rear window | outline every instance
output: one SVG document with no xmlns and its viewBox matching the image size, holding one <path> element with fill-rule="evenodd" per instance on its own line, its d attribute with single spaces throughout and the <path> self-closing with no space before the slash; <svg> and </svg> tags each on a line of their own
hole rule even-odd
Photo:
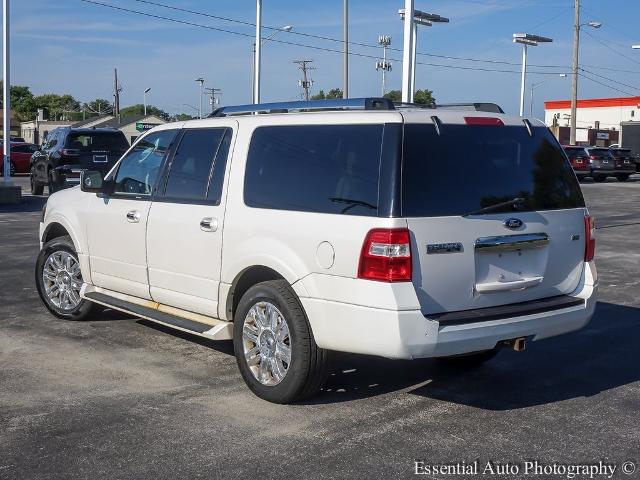
<svg viewBox="0 0 640 480">
<path fill-rule="evenodd" d="M 70 133 L 65 144 L 66 148 L 90 152 L 97 151 L 109 151 L 124 152 L 129 146 L 123 133 L 118 130 L 113 132 L 94 132 Z"/>
<path fill-rule="evenodd" d="M 610 151 L 613 155 L 622 156 L 627 156 L 631 155 L 631 150 L 629 149 L 611 149 Z"/>
<path fill-rule="evenodd" d="M 570 159 L 572 159 L 578 156 L 584 156 L 588 154 L 586 153 L 584 148 L 577 148 L 565 147 L 564 150 L 567 155 Z"/>
<path fill-rule="evenodd" d="M 405 126 L 404 154 L 402 176 L 402 214 L 407 217 L 428 216 L 458 216 L 517 198 L 524 198 L 524 202 L 516 207 L 508 206 L 490 213 L 505 212 L 562 209 L 584 207 L 584 201 L 579 185 L 562 149 L 547 128 L 533 127 L 531 137 L 524 126 L 483 126 L 445 125 L 440 128 L 440 136 L 431 124 L 410 124 Z"/>
<path fill-rule="evenodd" d="M 384 125 L 297 125 L 287 126 L 261 127 L 255 130 L 250 146 L 246 166 L 244 190 L 244 200 L 249 207 L 368 216 L 376 216 L 378 212 L 378 187 Z"/>
</svg>

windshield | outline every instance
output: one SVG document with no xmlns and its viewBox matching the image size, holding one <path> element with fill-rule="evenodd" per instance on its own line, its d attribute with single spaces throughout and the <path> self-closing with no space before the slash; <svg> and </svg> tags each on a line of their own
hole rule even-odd
<svg viewBox="0 0 640 480">
<path fill-rule="evenodd" d="M 562 149 L 547 128 L 533 127 L 531 137 L 524 126 L 489 126 L 441 125 L 439 136 L 433 124 L 407 124 L 405 128 L 404 153 L 402 173 L 402 215 L 406 217 L 439 216 L 457 216 L 480 210 L 500 203 L 506 204 L 487 213 L 562 209 L 584 207 L 584 202 L 579 185 Z M 522 198 L 522 202 L 509 202 L 516 198 Z"/>
<path fill-rule="evenodd" d="M 123 133 L 118 130 L 113 132 L 92 132 L 72 133 L 67 137 L 66 147 L 72 149 L 89 152 L 100 151 L 107 151 L 124 152 L 128 147 L 127 141 Z"/>
</svg>

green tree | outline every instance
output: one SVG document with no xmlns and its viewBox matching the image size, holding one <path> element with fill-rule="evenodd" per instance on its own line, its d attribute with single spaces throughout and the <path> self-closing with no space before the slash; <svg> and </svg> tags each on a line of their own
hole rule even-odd
<svg viewBox="0 0 640 480">
<path fill-rule="evenodd" d="M 177 114 L 172 117 L 172 121 L 185 121 L 195 119 L 195 117 L 191 115 L 184 113 L 180 113 L 178 114 Z"/>
<path fill-rule="evenodd" d="M 425 89 L 423 90 L 417 90 L 414 95 L 414 103 L 418 104 L 429 105 L 435 104 L 435 99 L 431 90 Z M 388 98 L 395 102 L 402 102 L 402 94 L 400 90 L 393 90 L 385 93 L 385 98 Z"/>
<path fill-rule="evenodd" d="M 11 110 L 13 111 L 15 116 L 18 121 L 26 121 L 34 119 L 36 115 L 36 108 L 33 95 L 28 86 L 12 85 L 10 91 Z M 2 82 L 0 79 L 0 91 L 2 88 Z M 2 101 L 0 97 L 0 105 Z"/>
<path fill-rule="evenodd" d="M 343 98 L 343 91 L 339 88 L 333 88 L 327 93 L 324 92 L 324 90 L 320 90 L 317 94 L 312 96 L 310 100 L 336 99 Z"/>
<path fill-rule="evenodd" d="M 96 99 L 89 102 L 83 103 L 83 108 L 90 114 L 111 114 L 113 111 L 113 107 L 112 103 L 108 100 L 100 98 L 96 98 Z"/>
<path fill-rule="evenodd" d="M 121 109 L 119 113 L 123 116 L 129 116 L 144 115 L 144 104 L 136 104 Z M 147 105 L 147 115 L 153 115 L 161 118 L 166 121 L 171 121 L 171 117 L 168 113 L 164 111 L 159 108 L 152 105 Z"/>
<path fill-rule="evenodd" d="M 73 95 L 67 94 L 61 95 L 50 93 L 34 97 L 34 102 L 36 106 L 36 109 L 40 108 L 44 109 L 46 114 L 45 117 L 51 120 L 65 120 L 82 119 L 81 103 L 72 96 Z"/>
</svg>

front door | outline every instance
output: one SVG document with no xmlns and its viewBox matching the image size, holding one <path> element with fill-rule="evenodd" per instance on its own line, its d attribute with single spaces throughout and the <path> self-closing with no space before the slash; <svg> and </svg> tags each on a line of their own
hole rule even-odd
<svg viewBox="0 0 640 480">
<path fill-rule="evenodd" d="M 87 213 L 86 223 L 92 283 L 96 286 L 150 300 L 146 256 L 146 230 L 151 201 L 151 196 L 164 161 L 178 131 L 174 129 L 153 132 L 141 139 L 120 162 L 115 173 L 110 174 L 115 178 L 115 188 L 112 195 L 98 195 L 91 199 L 92 203 Z"/>
<path fill-rule="evenodd" d="M 183 130 L 177 141 L 177 146 L 169 167 L 165 184 L 154 200 L 150 210 L 147 231 L 147 257 L 151 297 L 155 302 L 213 317 L 218 317 L 218 291 L 220 279 L 222 247 L 222 233 L 225 207 L 224 180 L 236 122 L 231 121 L 216 128 L 191 128 Z"/>
</svg>

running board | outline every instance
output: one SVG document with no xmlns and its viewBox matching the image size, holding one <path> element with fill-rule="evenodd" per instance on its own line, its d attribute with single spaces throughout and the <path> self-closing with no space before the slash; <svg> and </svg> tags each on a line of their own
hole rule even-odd
<svg viewBox="0 0 640 480">
<path fill-rule="evenodd" d="M 174 328 L 214 340 L 231 340 L 233 337 L 233 323 L 220 320 L 212 319 L 207 319 L 213 324 L 206 324 L 177 316 L 156 309 L 143 306 L 99 292 L 94 291 L 92 292 L 84 292 L 83 297 L 92 302 L 127 313 Z"/>
</svg>

